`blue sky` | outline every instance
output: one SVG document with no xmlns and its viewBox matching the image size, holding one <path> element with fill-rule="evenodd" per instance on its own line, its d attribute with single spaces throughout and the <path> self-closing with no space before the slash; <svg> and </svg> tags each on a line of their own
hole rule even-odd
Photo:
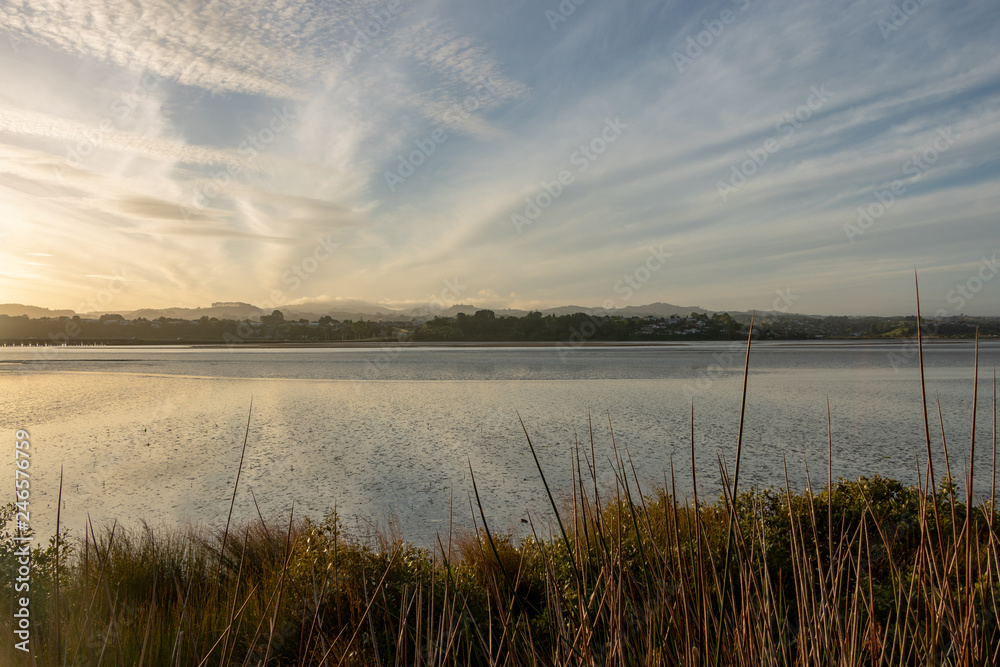
<svg viewBox="0 0 1000 667">
<path fill-rule="evenodd" d="M 493 307 L 622 306 L 664 301 L 719 310 L 774 309 L 823 314 L 913 313 L 913 269 L 919 269 L 926 312 L 1000 314 L 1000 269 L 993 260 L 1000 242 L 1000 5 L 987 0 L 654 2 L 585 0 L 497 3 L 419 0 L 361 2 L 104 0 L 0 5 L 0 301 L 82 310 L 206 305 L 214 301 L 248 301 L 263 306 L 358 299 L 399 307 L 439 300 Z"/>
</svg>

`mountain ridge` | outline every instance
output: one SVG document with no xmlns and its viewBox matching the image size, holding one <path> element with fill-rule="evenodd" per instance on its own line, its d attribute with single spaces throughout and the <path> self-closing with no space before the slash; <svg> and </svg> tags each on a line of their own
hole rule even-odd
<svg viewBox="0 0 1000 667">
<path fill-rule="evenodd" d="M 410 321 L 431 319 L 436 316 L 453 317 L 461 313 L 471 315 L 480 310 L 492 310 L 496 316 L 523 316 L 531 312 L 540 312 L 544 315 L 561 315 L 581 313 L 594 316 L 617 315 L 632 317 L 651 315 L 665 317 L 673 314 L 686 315 L 692 312 L 712 314 L 716 312 L 696 306 L 681 306 L 660 302 L 609 310 L 602 308 L 570 305 L 544 309 L 527 310 L 517 309 L 495 309 L 467 304 L 456 304 L 443 308 L 431 304 L 399 309 L 360 300 L 340 302 L 312 303 L 262 307 L 243 302 L 215 302 L 209 307 L 195 307 L 142 308 L 131 310 L 112 309 L 79 313 L 68 309 L 57 310 L 21 304 L 0 304 L 0 315 L 18 316 L 25 315 L 34 319 L 46 317 L 68 317 L 97 318 L 105 314 L 119 314 L 130 320 L 139 318 L 152 319 L 160 318 L 193 320 L 205 317 L 222 319 L 255 320 L 278 309 L 287 320 L 308 319 L 313 322 L 326 315 L 337 320 L 377 319 Z"/>
</svg>

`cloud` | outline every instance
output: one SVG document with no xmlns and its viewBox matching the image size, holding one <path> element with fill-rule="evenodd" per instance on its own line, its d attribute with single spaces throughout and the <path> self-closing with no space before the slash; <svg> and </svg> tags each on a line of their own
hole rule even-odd
<svg viewBox="0 0 1000 667">
<path fill-rule="evenodd" d="M 423 302 L 457 277 L 465 287 L 458 301 L 480 301 L 495 308 L 601 304 L 653 246 L 665 244 L 674 255 L 630 300 L 769 308 L 775 289 L 791 288 L 806 312 L 886 312 L 909 296 L 908 266 L 933 266 L 925 292 L 945 294 L 995 241 L 1000 142 L 1000 9 L 987 0 L 925 4 L 886 38 L 876 22 L 888 13 L 853 0 L 780 2 L 676 2 L 585 3 L 552 31 L 542 6 L 518 0 L 486 11 L 455 0 L 402 0 L 394 14 L 383 1 L 262 3 L 234 1 L 102 0 L 74 5 L 45 0 L 34 5 L 0 5 L 0 26 L 20 46 L 0 67 L 0 164 L 2 261 L 30 252 L 56 255 L 50 266 L 30 267 L 34 279 L 0 282 L 18 300 L 60 307 L 80 275 L 110 275 L 122 263 L 147 282 L 121 297 L 130 306 L 202 305 L 213 300 L 264 300 L 323 238 L 335 239 L 339 251 L 285 297 L 303 304 L 350 294 L 373 303 Z M 907 190 L 852 244 L 843 229 L 897 179 Z M 510 220 L 566 170 L 573 177 L 520 235 Z M 928 150 L 940 128 L 950 128 L 958 139 L 915 176 L 905 165 Z M 602 127 L 615 117 L 629 126 L 614 143 L 601 142 Z M 970 307 L 1000 310 L 1000 292 L 985 290 Z M 721 32 L 701 34 L 726 8 L 737 13 Z M 674 56 L 690 49 L 690 38 L 703 44 L 681 71 Z M 817 87 L 832 95 L 803 112 Z"/>
<path fill-rule="evenodd" d="M 28 112 L 0 106 L 0 132 L 16 136 L 37 137 L 70 143 L 70 156 L 66 161 L 66 166 L 74 168 L 88 157 L 93 150 L 103 148 L 156 159 L 207 165 L 224 164 L 228 162 L 243 163 L 244 159 L 234 151 L 223 151 L 145 135 L 116 130 L 109 119 L 105 127 L 93 127 L 85 123 L 49 116 L 36 111 Z"/>
</svg>

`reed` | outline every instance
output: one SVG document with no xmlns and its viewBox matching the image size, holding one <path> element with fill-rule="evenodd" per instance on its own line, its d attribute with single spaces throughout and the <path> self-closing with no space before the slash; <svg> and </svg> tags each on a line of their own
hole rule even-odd
<svg viewBox="0 0 1000 667">
<path fill-rule="evenodd" d="M 1000 535 L 993 483 L 988 497 L 974 497 L 972 460 L 965 467 L 965 493 L 960 495 L 950 474 L 936 486 L 925 397 L 924 410 L 927 455 L 920 483 L 913 486 L 879 477 L 834 481 L 828 404 L 828 468 L 824 487 L 797 492 L 786 481 L 784 488 L 738 488 L 739 451 L 733 473 L 720 457 L 721 495 L 706 502 L 693 478 L 693 503 L 678 497 L 672 467 L 660 488 L 643 490 L 627 449 L 621 452 L 611 430 L 613 485 L 600 486 L 592 426 L 589 452 L 577 443 L 572 453 L 573 484 L 564 503 L 557 502 L 538 457 L 534 458 L 550 504 L 530 517 L 530 536 L 523 539 L 496 529 L 480 502 L 473 470 L 472 526 L 439 535 L 435 549 L 416 548 L 391 530 L 352 535 L 333 509 L 325 517 L 229 522 L 219 531 L 203 527 L 89 527 L 81 540 L 63 533 L 33 553 L 32 605 L 33 655 L 25 656 L 6 641 L 0 651 L 0 663 L 15 665 L 526 665 L 986 665 L 1000 661 Z M 10 507 L 0 512 L 0 557 L 8 580 L 14 563 Z M 996 392 L 993 380 L 993 476 L 996 480 Z M 0 618 L 3 635 L 12 637 L 10 613 Z M 695 446 L 695 406 L 691 405 L 691 452 Z M 538 525 L 540 514 L 552 512 L 553 526 Z"/>
</svg>

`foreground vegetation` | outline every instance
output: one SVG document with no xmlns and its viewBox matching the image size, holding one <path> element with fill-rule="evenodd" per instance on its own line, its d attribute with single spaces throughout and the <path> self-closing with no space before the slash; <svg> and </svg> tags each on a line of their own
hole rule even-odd
<svg viewBox="0 0 1000 667">
<path fill-rule="evenodd" d="M 87 537 L 36 550 L 31 595 L 33 660 L 39 665 L 208 665 L 679 664 L 995 665 L 1000 651 L 1000 516 L 989 502 L 971 507 L 946 477 L 936 492 L 881 478 L 840 481 L 817 493 L 770 489 L 723 495 L 713 503 L 681 503 L 664 488 L 643 497 L 627 460 L 619 460 L 618 485 L 601 490 L 590 475 L 577 475 L 573 499 L 559 509 L 554 539 L 537 535 L 522 540 L 494 532 L 478 513 L 476 528 L 440 536 L 435 549 L 418 549 L 389 532 L 364 536 L 346 534 L 334 512 L 318 522 L 291 518 L 282 524 L 260 520 L 227 531 L 92 528 Z M 16 564 L 9 532 L 2 535 L 3 588 L 11 591 Z M 31 664 L 29 659 L 4 641 L 3 664 Z M 5 637 L 12 637 L 13 604 L 0 621 Z M 583 469 L 590 470 L 592 457 L 582 454 Z"/>
</svg>

